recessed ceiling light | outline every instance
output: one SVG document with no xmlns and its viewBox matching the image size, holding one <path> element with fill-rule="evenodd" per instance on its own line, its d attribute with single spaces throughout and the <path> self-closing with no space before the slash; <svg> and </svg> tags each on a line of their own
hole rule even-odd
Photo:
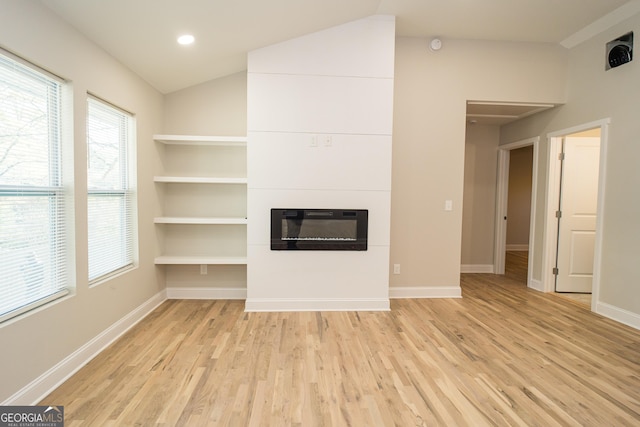
<svg viewBox="0 0 640 427">
<path fill-rule="evenodd" d="M 194 36 L 189 34 L 184 34 L 186 35 L 179 36 L 177 40 L 179 44 L 183 45 L 187 45 L 192 44 L 195 40 Z"/>
</svg>

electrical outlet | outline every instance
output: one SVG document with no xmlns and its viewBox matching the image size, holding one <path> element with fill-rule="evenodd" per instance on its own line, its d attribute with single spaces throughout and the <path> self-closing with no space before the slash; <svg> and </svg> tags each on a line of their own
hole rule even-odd
<svg viewBox="0 0 640 427">
<path fill-rule="evenodd" d="M 203 275 L 207 275 L 208 271 L 207 270 L 207 266 L 206 264 L 202 264 L 201 266 L 200 264 L 200 274 Z"/>
<path fill-rule="evenodd" d="M 398 275 L 400 274 L 400 264 L 394 264 L 393 267 L 393 274 Z"/>
</svg>

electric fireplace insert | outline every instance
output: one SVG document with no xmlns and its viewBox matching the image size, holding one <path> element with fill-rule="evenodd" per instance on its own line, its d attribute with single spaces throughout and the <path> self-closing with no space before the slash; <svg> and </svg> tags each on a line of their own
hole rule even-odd
<svg viewBox="0 0 640 427">
<path fill-rule="evenodd" d="M 271 250 L 330 250 L 367 251 L 368 210 L 340 209 L 271 209 Z"/>
</svg>

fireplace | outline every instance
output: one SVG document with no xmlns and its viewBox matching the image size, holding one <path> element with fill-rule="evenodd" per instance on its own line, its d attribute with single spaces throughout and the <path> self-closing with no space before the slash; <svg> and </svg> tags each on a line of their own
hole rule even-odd
<svg viewBox="0 0 640 427">
<path fill-rule="evenodd" d="M 271 209 L 271 250 L 313 250 L 336 251 L 340 250 L 353 251 L 367 251 L 368 210 L 338 209 Z"/>
</svg>

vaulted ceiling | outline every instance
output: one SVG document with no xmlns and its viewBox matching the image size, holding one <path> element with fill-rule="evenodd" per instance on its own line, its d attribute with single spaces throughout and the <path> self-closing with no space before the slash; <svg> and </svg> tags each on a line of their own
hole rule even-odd
<svg viewBox="0 0 640 427">
<path fill-rule="evenodd" d="M 375 14 L 389 14 L 396 15 L 397 36 L 428 37 L 438 36 L 444 39 L 470 39 L 571 44 L 574 35 L 604 16 L 616 19 L 628 8 L 638 6 L 636 0 L 347 0 L 84 0 L 41 0 L 45 5 L 164 94 L 245 69 L 247 52 L 251 50 Z M 175 38 L 184 33 L 191 33 L 197 39 L 192 46 L 179 46 Z"/>
</svg>

